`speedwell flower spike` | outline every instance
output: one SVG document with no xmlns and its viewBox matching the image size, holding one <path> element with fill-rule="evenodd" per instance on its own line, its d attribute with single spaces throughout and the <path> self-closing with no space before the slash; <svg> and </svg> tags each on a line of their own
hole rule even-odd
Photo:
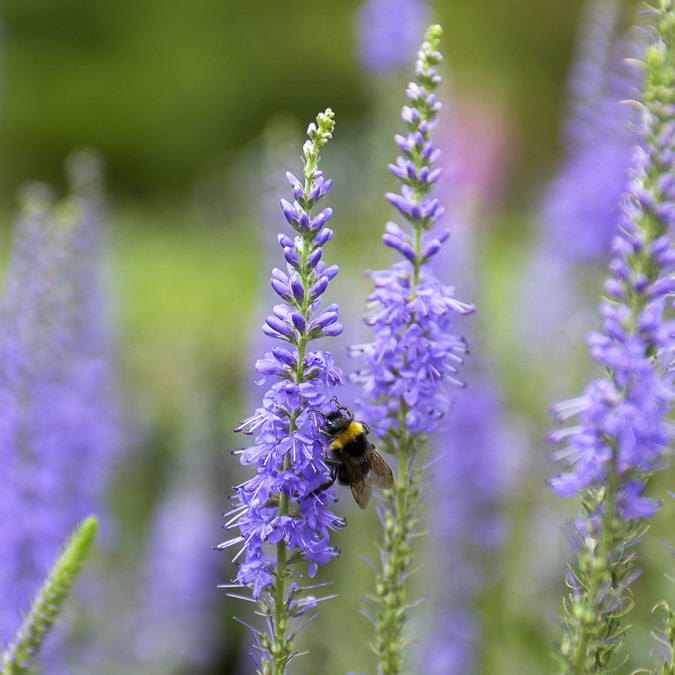
<svg viewBox="0 0 675 675">
<path fill-rule="evenodd" d="M 441 105 L 432 92 L 441 80 L 435 69 L 442 57 L 437 50 L 440 38 L 440 26 L 431 26 L 418 56 L 415 80 L 407 88 L 408 105 L 403 106 L 402 119 L 408 132 L 395 138 L 402 155 L 389 168 L 402 184 L 399 193 L 387 193 L 386 198 L 412 227 L 407 231 L 394 222 L 387 223 L 383 241 L 403 256 L 390 270 L 369 272 L 376 288 L 368 299 L 367 323 L 374 331 L 373 341 L 350 349 L 353 355 L 362 357 L 366 365 L 353 377 L 362 387 L 362 399 L 356 404 L 360 417 L 370 425 L 381 448 L 396 455 L 398 470 L 392 498 L 383 503 L 381 514 L 385 535 L 375 594 L 367 599 L 376 634 L 374 648 L 379 658 L 379 672 L 388 675 L 400 673 L 405 639 L 403 629 L 411 605 L 405 599 L 406 582 L 413 558 L 410 541 L 418 535 L 418 508 L 424 492 L 422 470 L 413 466 L 413 459 L 430 433 L 436 430 L 452 402 L 448 388 L 462 384 L 456 375 L 467 350 L 464 340 L 453 332 L 454 316 L 474 312 L 474 307 L 456 300 L 453 289 L 440 283 L 427 263 L 448 237 L 447 231 L 432 229 L 444 212 L 437 199 L 428 196 L 442 172 L 435 164 L 439 157 L 431 137 Z"/>
<path fill-rule="evenodd" d="M 67 166 L 72 193 L 57 203 L 45 186 L 35 184 L 26 189 L 0 299 L 0 551 L 0 636 L 12 635 L 36 586 L 53 561 L 68 532 L 86 515 L 103 511 L 102 497 L 122 437 L 115 402 L 111 334 L 105 313 L 107 294 L 102 273 L 105 220 L 102 216 L 100 159 L 88 151 L 71 156 Z M 44 660 L 48 670 L 62 657 L 54 649 Z"/>
<path fill-rule="evenodd" d="M 236 488 L 235 505 L 224 528 L 240 532 L 218 547 L 222 549 L 237 545 L 241 546 L 234 559 L 239 563 L 235 584 L 249 588 L 265 619 L 266 630 L 254 630 L 256 643 L 262 654 L 258 672 L 282 674 L 294 654 L 293 639 L 318 601 L 297 583 L 298 573 L 290 569 L 293 562 L 304 561 L 309 577 L 314 576 L 318 565 L 325 564 L 338 553 L 329 541 L 329 532 L 343 526 L 343 521 L 326 508 L 334 493 L 330 490 L 320 490 L 330 473 L 324 461 L 324 446 L 316 420 L 316 412 L 326 412 L 342 377 L 329 352 L 309 350 L 313 339 L 337 335 L 342 331 L 336 304 L 320 310 L 321 297 L 339 269 L 322 262 L 322 247 L 333 235 L 325 226 L 333 211 L 327 207 L 314 216 L 311 212 L 333 185 L 318 169 L 319 150 L 331 138 L 334 122 L 330 108 L 308 127 L 309 140 L 304 144 L 303 182 L 290 172 L 286 174 L 295 201 L 281 200 L 281 211 L 296 235 L 281 234 L 277 237 L 286 263 L 286 270 L 272 269 L 271 286 L 282 301 L 265 320 L 262 331 L 282 343 L 256 362 L 256 370 L 269 387 L 258 410 L 237 429 L 255 435 L 254 444 L 239 453 L 241 464 L 256 467 L 256 474 Z M 296 626 L 289 626 L 288 618 L 299 618 Z M 292 575 L 295 581 L 287 585 Z"/>
<path fill-rule="evenodd" d="M 602 331 L 589 336 L 590 355 L 602 365 L 605 375 L 590 382 L 582 396 L 553 407 L 553 413 L 560 422 L 576 417 L 576 425 L 551 432 L 549 440 L 565 444 L 553 457 L 566 462 L 568 469 L 549 481 L 554 490 L 562 496 L 580 495 L 584 516 L 576 522 L 576 561 L 567 572 L 570 595 L 563 618 L 565 630 L 559 649 L 563 674 L 607 673 L 626 629 L 622 619 L 631 603 L 630 584 L 636 575 L 634 545 L 644 533 L 647 521 L 660 505 L 643 492 L 650 475 L 663 466 L 663 457 L 673 438 L 673 428 L 666 418 L 675 400 L 673 353 L 675 346 L 675 321 L 663 317 L 667 304 L 672 301 L 675 253 L 671 244 L 675 226 L 675 188 L 672 178 L 675 168 L 675 54 L 673 50 L 674 0 L 660 0 L 656 10 L 655 41 L 645 52 L 646 77 L 639 129 L 641 140 L 633 158 L 630 187 L 614 242 L 609 278 L 605 286 L 605 299 L 601 305 Z"/>
<path fill-rule="evenodd" d="M 642 45 L 637 29 L 622 35 L 622 6 L 628 4 L 612 0 L 590 0 L 586 5 L 581 24 L 577 55 L 571 71 L 568 87 L 568 118 L 563 129 L 564 159 L 558 174 L 548 187 L 541 213 L 548 253 L 568 263 L 588 261 L 606 261 L 611 241 L 616 232 L 620 198 L 627 189 L 631 150 L 638 141 L 636 108 L 626 103 L 641 86 L 640 78 L 642 73 L 631 57 L 639 57 Z"/>
</svg>

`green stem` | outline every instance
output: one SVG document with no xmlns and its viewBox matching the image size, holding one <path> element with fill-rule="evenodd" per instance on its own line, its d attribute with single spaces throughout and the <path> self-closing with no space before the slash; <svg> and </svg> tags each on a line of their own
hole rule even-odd
<svg viewBox="0 0 675 675">
<path fill-rule="evenodd" d="M 275 605 L 273 621 L 274 633 L 271 651 L 273 662 L 273 675 L 284 675 L 289 658 L 292 651 L 292 645 L 285 634 L 287 625 L 286 616 L 285 589 L 286 571 L 286 542 L 282 539 L 277 545 L 277 562 L 275 587 L 273 592 Z M 280 499 L 279 514 L 288 514 L 288 497 L 282 493 Z"/>
<path fill-rule="evenodd" d="M 422 263 L 421 258 L 421 251 L 422 231 L 420 227 L 414 227 L 414 240 L 413 245 L 416 256 L 413 265 L 412 294 L 414 295 L 414 289 L 419 283 L 420 272 Z M 420 194 L 415 196 L 421 200 Z"/>
<path fill-rule="evenodd" d="M 412 561 L 410 542 L 417 521 L 412 508 L 412 502 L 416 499 L 414 477 L 409 471 L 409 464 L 413 449 L 411 440 L 407 439 L 399 444 L 396 454 L 397 460 L 397 475 L 392 502 L 392 509 L 385 511 L 384 565 L 380 579 L 376 583 L 376 592 L 379 610 L 376 620 L 376 634 L 375 649 L 379 657 L 379 668 L 382 675 L 399 675 L 402 667 L 402 651 L 405 643 L 402 634 L 407 612 L 406 601 L 406 573 Z"/>
<path fill-rule="evenodd" d="M 574 601 L 577 626 L 576 641 L 572 653 L 570 675 L 587 675 L 591 673 L 604 673 L 614 653 L 614 649 L 605 649 L 604 640 L 599 639 L 599 627 L 603 625 L 607 634 L 617 631 L 619 618 L 616 612 L 621 602 L 620 598 L 623 593 L 620 578 L 628 561 L 615 562 L 621 540 L 617 538 L 615 506 L 619 480 L 616 448 L 613 453 L 606 485 L 601 497 L 599 495 L 593 510 L 597 513 L 601 501 L 603 510 L 600 522 L 598 536 L 590 538 L 592 550 L 584 551 L 585 555 L 580 556 L 580 570 L 587 582 L 582 596 Z"/>
</svg>

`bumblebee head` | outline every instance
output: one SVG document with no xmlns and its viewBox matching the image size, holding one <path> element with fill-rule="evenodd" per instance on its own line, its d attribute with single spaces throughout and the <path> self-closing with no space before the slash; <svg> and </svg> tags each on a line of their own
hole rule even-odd
<svg viewBox="0 0 675 675">
<path fill-rule="evenodd" d="M 325 431 L 330 435 L 335 435 L 349 427 L 353 420 L 353 416 L 349 410 L 345 408 L 341 408 L 336 411 L 325 415 Z"/>
</svg>

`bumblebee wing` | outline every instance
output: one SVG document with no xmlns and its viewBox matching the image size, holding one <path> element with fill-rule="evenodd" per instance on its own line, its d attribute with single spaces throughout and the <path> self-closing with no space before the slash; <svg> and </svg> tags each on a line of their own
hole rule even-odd
<svg viewBox="0 0 675 675">
<path fill-rule="evenodd" d="M 355 501 L 361 509 L 366 509 L 372 494 L 372 486 L 370 481 L 366 478 L 351 485 L 351 491 Z"/>
<path fill-rule="evenodd" d="M 370 481 L 375 487 L 382 489 L 391 489 L 394 485 L 394 475 L 389 465 L 379 453 L 373 448 L 369 459 L 370 465 L 370 471 L 369 475 Z"/>
<path fill-rule="evenodd" d="M 372 493 L 372 487 L 370 477 L 367 473 L 367 467 L 363 466 L 360 462 L 356 462 L 348 453 L 342 453 L 342 469 L 345 474 L 342 481 L 344 484 L 349 485 L 354 499 L 358 506 L 364 510 L 367 506 Z"/>
<path fill-rule="evenodd" d="M 352 494 L 359 508 L 366 509 L 372 495 L 373 487 L 384 489 L 391 489 L 394 485 L 394 476 L 392 470 L 384 459 L 375 449 L 371 447 L 368 456 L 369 472 L 358 480 L 353 481 L 351 485 Z"/>
<path fill-rule="evenodd" d="M 341 483 L 348 485 L 357 484 L 363 480 L 367 471 L 364 467 L 349 454 L 344 452 L 340 454 L 341 460 L 341 466 L 343 474 L 341 478 Z"/>
</svg>

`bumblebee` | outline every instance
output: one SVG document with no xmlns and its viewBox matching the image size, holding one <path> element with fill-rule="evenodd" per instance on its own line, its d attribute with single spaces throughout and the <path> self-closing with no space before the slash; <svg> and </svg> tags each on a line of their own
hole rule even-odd
<svg viewBox="0 0 675 675">
<path fill-rule="evenodd" d="M 352 413 L 348 408 L 337 404 L 337 411 L 324 415 L 325 423 L 322 433 L 331 439 L 328 448 L 329 455 L 325 460 L 331 470 L 331 477 L 315 491 L 320 492 L 330 487 L 336 482 L 349 487 L 356 503 L 362 509 L 366 508 L 371 497 L 373 487 L 390 490 L 394 484 L 393 471 L 368 439 L 369 428 L 365 423 L 354 420 Z"/>
</svg>

